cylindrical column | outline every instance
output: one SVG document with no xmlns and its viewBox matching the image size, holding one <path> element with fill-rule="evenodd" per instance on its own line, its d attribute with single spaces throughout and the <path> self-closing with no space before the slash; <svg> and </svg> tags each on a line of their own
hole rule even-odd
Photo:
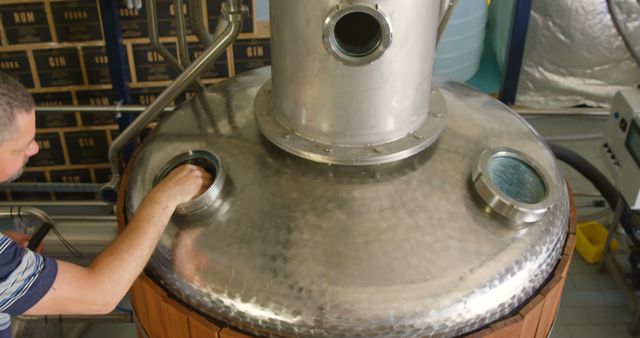
<svg viewBox="0 0 640 338">
<path fill-rule="evenodd" d="M 272 37 L 272 112 L 283 125 L 306 138 L 328 144 L 359 145 L 383 144 L 404 137 L 418 129 L 427 120 L 431 90 L 431 79 L 440 9 L 440 1 L 409 0 L 374 0 L 351 1 L 327 0 L 302 1 L 296 0 L 272 0 L 270 4 Z"/>
</svg>

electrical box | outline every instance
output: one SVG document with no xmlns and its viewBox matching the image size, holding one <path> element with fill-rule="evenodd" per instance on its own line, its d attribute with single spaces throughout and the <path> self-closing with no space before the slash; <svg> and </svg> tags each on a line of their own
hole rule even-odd
<svg viewBox="0 0 640 338">
<path fill-rule="evenodd" d="M 631 209 L 640 210 L 640 89 L 627 89 L 619 92 L 615 95 L 610 116 L 606 127 L 605 142 L 602 148 L 606 163 L 613 176 L 617 188 Z"/>
</svg>

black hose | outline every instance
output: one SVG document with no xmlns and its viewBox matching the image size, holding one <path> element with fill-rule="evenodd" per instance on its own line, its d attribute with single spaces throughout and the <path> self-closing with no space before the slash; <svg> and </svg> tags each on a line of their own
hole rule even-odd
<svg viewBox="0 0 640 338">
<path fill-rule="evenodd" d="M 596 189 L 600 192 L 609 205 L 611 209 L 615 211 L 619 198 L 619 193 L 615 187 L 598 169 L 577 153 L 565 147 L 555 144 L 548 144 L 557 159 L 569 165 L 577 171 L 594 185 Z M 626 205 L 620 222 L 623 228 L 636 247 L 640 245 L 640 241 L 635 235 L 633 221 Z"/>
<path fill-rule="evenodd" d="M 610 206 L 612 210 L 615 210 L 618 200 L 618 191 L 601 172 L 581 156 L 568 148 L 555 144 L 548 144 L 557 159 L 568 164 L 591 182 L 602 195 Z"/>
</svg>

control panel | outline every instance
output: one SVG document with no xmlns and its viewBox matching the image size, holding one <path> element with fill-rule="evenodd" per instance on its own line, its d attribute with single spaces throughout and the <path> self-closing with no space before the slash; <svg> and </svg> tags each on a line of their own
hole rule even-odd
<svg viewBox="0 0 640 338">
<path fill-rule="evenodd" d="M 606 164 L 614 179 L 616 187 L 631 209 L 640 210 L 640 89 L 627 89 L 619 92 L 615 95 L 610 116 L 606 126 L 605 141 L 602 148 Z"/>
</svg>

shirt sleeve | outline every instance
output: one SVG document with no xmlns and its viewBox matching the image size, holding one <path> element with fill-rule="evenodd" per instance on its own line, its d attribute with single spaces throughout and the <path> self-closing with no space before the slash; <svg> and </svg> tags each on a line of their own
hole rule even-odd
<svg viewBox="0 0 640 338">
<path fill-rule="evenodd" d="M 12 315 L 17 315 L 22 314 L 38 302 L 48 291 L 51 287 L 57 275 L 57 262 L 53 259 L 41 255 L 18 245 L 7 236 L 0 234 L 0 313 L 4 313 Z"/>
</svg>

